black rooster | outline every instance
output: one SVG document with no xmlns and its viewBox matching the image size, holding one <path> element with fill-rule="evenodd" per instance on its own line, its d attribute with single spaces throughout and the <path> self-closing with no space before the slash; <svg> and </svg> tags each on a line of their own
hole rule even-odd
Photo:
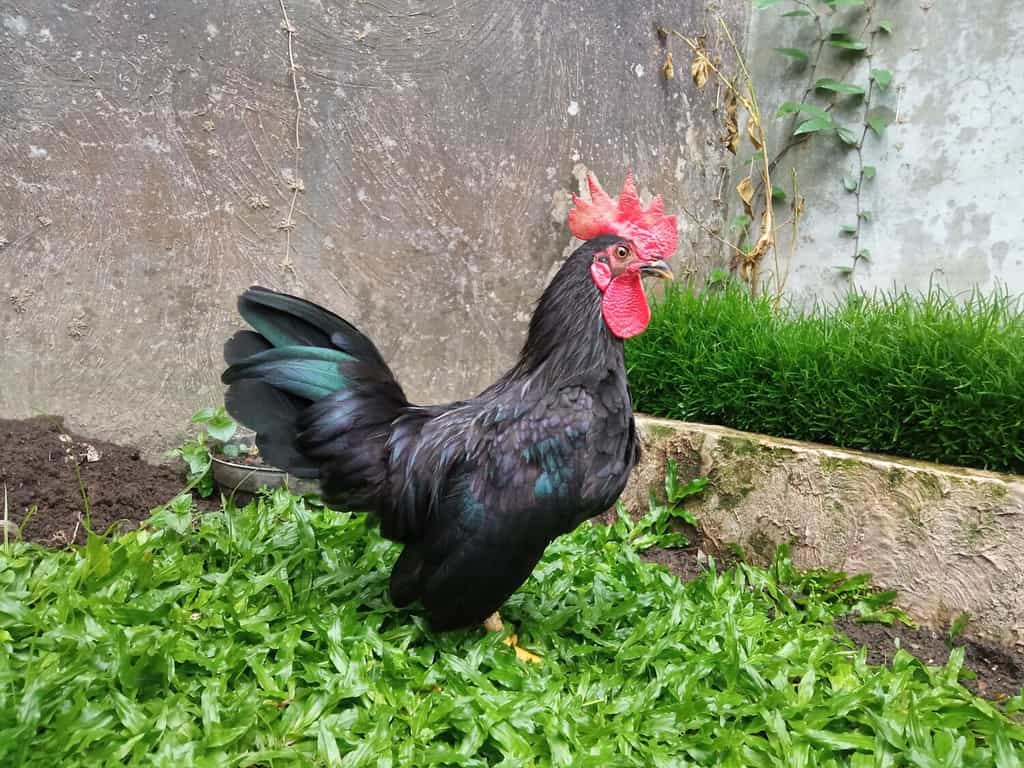
<svg viewBox="0 0 1024 768">
<path fill-rule="evenodd" d="M 641 281 L 642 276 L 672 277 L 666 260 L 676 247 L 676 219 L 664 216 L 660 197 L 644 210 L 629 174 L 619 199 L 609 197 L 591 175 L 591 201 L 576 198 L 569 219 L 571 232 L 585 242 L 565 262 L 539 300 L 518 363 L 476 398 L 444 405 L 412 405 L 373 343 L 349 322 L 303 299 L 254 286 L 239 297 L 239 313 L 255 331 L 239 331 L 225 345 L 226 408 L 238 421 L 257 432 L 256 442 L 267 461 L 299 477 L 319 478 L 326 501 L 375 513 L 384 536 L 405 545 L 389 580 L 391 600 L 400 607 L 420 599 L 433 628 L 443 630 L 484 622 L 491 629 L 501 628 L 496 609 L 526 580 L 551 540 L 612 507 L 623 489 L 639 453 L 625 371 L 622 339 L 644 331 L 650 316 Z"/>
</svg>

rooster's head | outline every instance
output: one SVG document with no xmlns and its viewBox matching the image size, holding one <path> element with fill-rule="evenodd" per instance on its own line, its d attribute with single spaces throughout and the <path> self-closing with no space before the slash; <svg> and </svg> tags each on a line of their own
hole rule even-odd
<svg viewBox="0 0 1024 768">
<path fill-rule="evenodd" d="M 570 230 L 576 238 L 586 241 L 601 239 L 601 247 L 593 253 L 590 273 L 594 283 L 602 295 L 602 315 L 611 332 L 619 338 L 628 338 L 643 332 L 650 320 L 650 311 L 642 285 L 642 277 L 649 276 L 672 279 L 672 273 L 667 261 L 678 245 L 675 216 L 665 216 L 661 196 L 655 197 L 646 209 L 642 206 L 630 171 L 618 198 L 609 197 L 592 173 L 588 175 L 590 201 L 574 196 L 568 220 Z"/>
</svg>

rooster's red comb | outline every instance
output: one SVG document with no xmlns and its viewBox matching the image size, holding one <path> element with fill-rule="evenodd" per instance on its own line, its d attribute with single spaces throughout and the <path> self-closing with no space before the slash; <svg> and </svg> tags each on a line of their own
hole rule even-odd
<svg viewBox="0 0 1024 768">
<path fill-rule="evenodd" d="M 612 234 L 631 239 L 639 250 L 639 256 L 645 260 L 668 259 L 676 249 L 678 236 L 675 216 L 665 216 L 663 202 L 660 195 L 655 197 L 646 209 L 642 207 L 630 169 L 618 198 L 612 198 L 603 189 L 593 173 L 588 173 L 587 179 L 591 198 L 589 202 L 573 194 L 573 206 L 568 215 L 568 225 L 573 236 L 581 240 L 589 240 L 605 234 Z"/>
</svg>

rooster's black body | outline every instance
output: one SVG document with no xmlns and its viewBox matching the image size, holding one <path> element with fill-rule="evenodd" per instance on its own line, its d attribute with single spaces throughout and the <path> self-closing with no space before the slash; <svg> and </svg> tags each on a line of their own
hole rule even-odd
<svg viewBox="0 0 1024 768">
<path fill-rule="evenodd" d="M 383 535 L 405 545 L 391 576 L 391 597 L 400 606 L 420 599 L 434 628 L 445 629 L 478 623 L 493 612 L 526 580 L 548 543 L 615 504 L 639 455 L 623 359 L 623 342 L 610 332 L 601 314 L 601 293 L 587 274 L 596 252 L 617 240 L 611 234 L 589 241 L 571 255 L 540 299 L 518 362 L 497 382 L 473 399 L 437 406 L 412 405 L 373 343 L 347 321 L 305 300 L 255 287 L 240 296 L 239 311 L 254 330 L 238 332 L 225 346 L 228 411 L 258 433 L 257 441 L 267 461 L 301 477 L 319 478 L 328 502 L 371 512 L 379 519 Z"/>
</svg>

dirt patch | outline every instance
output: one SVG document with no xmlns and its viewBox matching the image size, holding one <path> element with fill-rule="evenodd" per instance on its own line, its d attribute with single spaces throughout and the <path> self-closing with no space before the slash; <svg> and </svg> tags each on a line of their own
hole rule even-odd
<svg viewBox="0 0 1024 768">
<path fill-rule="evenodd" d="M 708 569 L 709 557 L 714 557 L 716 571 L 727 570 L 741 560 L 736 554 L 728 551 L 717 551 L 709 550 L 708 545 L 700 531 L 688 525 L 678 524 L 678 529 L 686 536 L 690 543 L 687 547 L 670 549 L 654 547 L 641 553 L 641 557 L 646 561 L 661 564 L 683 581 L 696 579 Z"/>
<path fill-rule="evenodd" d="M 83 486 L 89 505 L 92 529 L 100 534 L 114 526 L 126 531 L 148 518 L 150 510 L 181 492 L 185 483 L 181 470 L 175 467 L 150 464 L 141 459 L 138 449 L 66 433 L 61 416 L 43 416 L 24 420 L 0 420 L 0 509 L 3 489 L 6 484 L 9 519 L 15 527 L 19 526 L 31 509 L 35 508 L 23 531 L 23 539 L 49 546 L 85 543 Z"/>
<path fill-rule="evenodd" d="M 887 625 L 858 623 L 851 616 L 836 620 L 835 627 L 859 645 L 868 648 L 868 662 L 875 665 L 890 665 L 899 647 L 930 665 L 944 665 L 948 660 L 951 648 L 946 635 L 926 628 L 915 629 L 901 624 Z M 981 696 L 998 701 L 1020 694 L 1024 685 L 1024 655 L 982 645 L 973 641 L 957 639 L 953 646 L 963 646 L 965 653 L 964 667 L 975 673 L 976 679 L 962 681 L 965 686 Z"/>
</svg>

